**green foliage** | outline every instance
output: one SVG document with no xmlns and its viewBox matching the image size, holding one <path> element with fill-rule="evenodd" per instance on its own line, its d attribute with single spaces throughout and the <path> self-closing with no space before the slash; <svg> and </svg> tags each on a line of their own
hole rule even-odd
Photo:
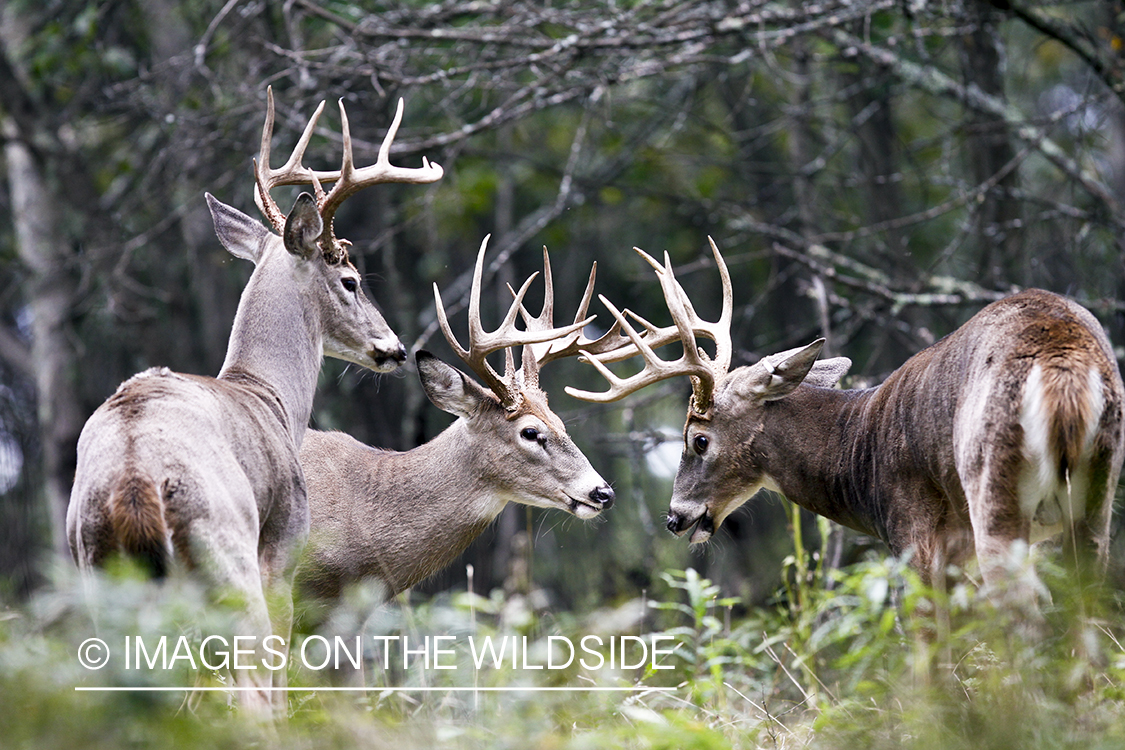
<svg viewBox="0 0 1125 750">
<path fill-rule="evenodd" d="M 784 588 L 779 606 L 748 610 L 693 569 L 661 573 L 664 591 L 647 605 L 651 620 L 635 602 L 578 616 L 545 608 L 540 594 L 466 594 L 378 606 L 377 591 L 354 590 L 318 633 L 297 635 L 295 650 L 308 638 L 334 636 L 448 638 L 452 670 L 439 670 L 370 653 L 365 668 L 366 693 L 307 690 L 342 685 L 330 670 L 290 669 L 289 721 L 269 729 L 236 709 L 237 698 L 225 693 L 76 693 L 75 686 L 224 686 L 230 677 L 220 670 L 124 670 L 119 660 L 100 671 L 84 670 L 77 662 L 78 647 L 94 633 L 111 645 L 126 636 L 185 635 L 196 643 L 206 633 L 232 632 L 235 612 L 209 605 L 196 585 L 176 578 L 158 587 L 123 567 L 83 588 L 63 580 L 22 607 L 0 613 L 0 730 L 10 748 L 161 746 L 180 747 L 258 747 L 263 743 L 305 747 L 595 748 L 898 748 L 1112 748 L 1125 741 L 1125 659 L 1122 602 L 1074 589 L 1049 560 L 1039 567 L 1057 597 L 1047 610 L 1052 636 L 1030 641 L 1020 636 L 1020 619 L 980 599 L 969 584 L 958 584 L 948 598 L 950 633 L 936 637 L 929 612 L 937 600 L 900 561 L 880 559 L 813 576 L 830 584 L 806 587 L 798 607 Z M 674 669 L 525 669 L 524 664 L 544 663 L 551 640 L 595 635 L 603 639 L 625 635 L 668 636 L 678 644 L 665 663 Z M 465 641 L 469 636 L 517 639 L 528 646 L 527 657 L 477 669 Z M 625 693 L 535 692 L 539 689 L 591 685 L 631 688 Z M 473 692 L 472 688 L 520 688 L 513 692 Z M 85 601 L 98 601 L 91 621 Z"/>
</svg>

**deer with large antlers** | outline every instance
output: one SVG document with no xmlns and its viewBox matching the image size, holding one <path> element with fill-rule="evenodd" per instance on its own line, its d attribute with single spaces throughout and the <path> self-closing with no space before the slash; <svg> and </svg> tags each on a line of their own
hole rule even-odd
<svg viewBox="0 0 1125 750">
<path fill-rule="evenodd" d="M 732 283 L 715 243 L 710 243 L 724 285 L 720 320 L 712 324 L 698 317 L 666 258 L 663 265 L 638 250 L 657 273 L 674 325 L 662 329 L 603 300 L 631 341 L 614 351 L 591 352 L 588 360 L 608 379 L 611 388 L 603 394 L 566 389 L 573 397 L 598 402 L 613 401 L 664 378 L 688 374 L 693 390 L 684 431 L 684 447 L 667 518 L 667 529 L 698 543 L 709 539 L 727 516 L 762 488 L 773 489 L 806 509 L 884 541 L 895 554 L 912 553 L 911 562 L 925 580 L 941 585 L 947 563 L 959 564 L 976 555 L 986 587 L 998 591 L 1010 582 L 1009 596 L 1034 615 L 1038 582 L 1011 580 L 1013 550 L 1063 532 L 1065 559 L 1086 573 L 1099 574 L 1105 567 L 1111 508 L 1125 449 L 1122 382 L 1110 343 L 1094 316 L 1072 301 L 1042 290 L 1027 290 L 987 306 L 955 332 L 909 359 L 877 388 L 854 391 L 833 388 L 851 365 L 845 357 L 817 361 L 824 339 L 731 370 Z M 621 379 L 605 365 L 640 353 L 645 370 Z M 675 341 L 684 347 L 676 361 L 661 360 L 653 349 Z M 713 359 L 697 346 L 698 334 L 717 342 Z M 640 334 L 625 317 L 640 324 Z"/>
<path fill-rule="evenodd" d="M 450 346 L 488 388 L 424 351 L 417 352 L 418 372 L 427 395 L 437 407 L 459 418 L 428 443 L 403 453 L 367 447 L 344 433 L 309 431 L 300 454 L 308 484 L 311 528 L 306 558 L 298 571 L 298 587 L 322 600 L 334 600 L 346 585 L 367 577 L 383 582 L 385 595 L 392 596 L 445 567 L 488 527 L 508 502 L 560 509 L 587 520 L 613 505 L 614 493 L 575 445 L 539 387 L 539 369 L 548 362 L 585 351 L 604 351 L 617 347 L 620 337 L 616 328 L 594 342 L 581 334 L 592 293 L 596 263 L 573 324 L 553 328 L 554 295 L 549 259 L 544 249 L 545 302 L 540 315 L 532 319 L 521 303 L 536 273 L 524 283 L 498 329 L 490 333 L 483 328 L 479 310 L 485 244 L 481 243 L 470 293 L 468 348 L 461 347 L 448 322 L 436 284 L 434 288 L 439 324 Z M 503 376 L 493 369 L 486 357 L 503 350 L 506 364 Z M 522 345 L 521 368 L 517 372 L 511 350 Z M 522 313 L 527 330 L 515 329 L 517 313 Z"/>
<path fill-rule="evenodd" d="M 102 565 L 118 552 L 135 557 L 159 577 L 175 566 L 192 570 L 217 597 L 236 602 L 244 613 L 241 636 L 254 636 L 259 655 L 271 633 L 288 641 L 292 613 L 291 578 L 308 533 L 308 506 L 298 453 L 311 411 L 322 356 L 338 357 L 384 373 L 405 362 L 405 349 L 360 288 L 360 277 L 332 228 L 332 217 L 343 199 L 362 187 L 388 182 L 430 183 L 442 177 L 441 167 L 428 164 L 414 171 L 391 166 L 386 157 L 401 117 L 401 104 L 374 165 L 356 170 L 353 165 L 348 124 L 341 101 L 344 147 L 343 168 L 338 172 L 313 172 L 300 164 L 323 105 L 315 112 L 287 164 L 276 171 L 268 163 L 274 111 L 271 89 L 259 157 L 255 165 L 258 204 L 278 233 L 206 195 L 219 239 L 230 253 L 256 264 L 237 309 L 224 364 L 217 378 L 175 373 L 163 368 L 150 369 L 128 380 L 90 417 L 81 434 L 66 527 L 73 557 L 83 572 Z M 259 668 L 234 672 L 248 707 L 264 711 L 271 703 L 270 672 Z M 312 183 L 317 197 L 302 193 L 286 217 L 269 195 L 276 185 Z M 326 195 L 319 183 L 336 183 Z"/>
</svg>

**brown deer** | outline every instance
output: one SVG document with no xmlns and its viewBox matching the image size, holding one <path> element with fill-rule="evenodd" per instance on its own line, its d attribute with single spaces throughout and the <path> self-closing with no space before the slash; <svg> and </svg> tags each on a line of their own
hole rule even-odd
<svg viewBox="0 0 1125 750">
<path fill-rule="evenodd" d="M 842 525 L 882 539 L 897 556 L 908 552 L 923 579 L 942 586 L 946 566 L 976 556 L 987 588 L 997 591 L 1011 581 L 1011 598 L 1034 614 L 1038 580 L 1009 581 L 1012 549 L 1064 532 L 1065 559 L 1084 571 L 1099 575 L 1106 563 L 1110 513 L 1125 448 L 1122 382 L 1110 343 L 1094 316 L 1076 303 L 1047 291 L 1027 290 L 988 305 L 955 332 L 909 359 L 878 387 L 858 391 L 833 388 L 851 365 L 845 357 L 816 361 L 824 339 L 730 371 L 732 289 L 726 267 L 713 241 L 711 245 L 723 284 L 723 309 L 716 324 L 699 319 L 666 258 L 663 266 L 638 250 L 657 272 L 674 325 L 661 329 L 626 311 L 644 329 L 641 335 L 603 298 L 632 342 L 614 352 L 592 352 L 588 359 L 612 384 L 605 393 L 567 392 L 586 401 L 610 402 L 667 377 L 689 375 L 693 390 L 684 431 L 684 447 L 667 518 L 667 529 L 696 543 L 707 541 L 728 515 L 764 487 Z M 630 378 L 618 378 L 604 365 L 640 353 L 646 368 Z M 683 355 L 676 361 L 661 360 L 652 350 L 673 341 L 683 344 Z M 696 345 L 697 334 L 717 342 L 714 359 Z"/>
<path fill-rule="evenodd" d="M 298 572 L 298 588 L 322 600 L 336 600 L 345 585 L 367 577 L 381 582 L 388 598 L 445 567 L 485 530 L 509 502 L 560 509 L 587 520 L 613 505 L 614 493 L 572 441 L 538 385 L 539 367 L 553 360 L 578 354 L 578 350 L 600 351 L 618 346 L 621 338 L 616 327 L 595 342 L 581 335 L 596 273 L 596 263 L 573 324 L 557 329 L 553 327 L 553 285 L 549 260 L 544 249 L 544 307 L 538 318 L 530 318 L 521 303 L 536 273 L 525 282 L 500 326 L 491 334 L 482 327 L 479 308 L 485 243 L 480 246 L 469 301 L 469 345 L 462 349 L 450 328 L 436 284 L 434 289 L 440 327 L 455 352 L 486 383 L 487 389 L 423 350 L 416 357 L 420 379 L 432 403 L 459 418 L 433 440 L 404 453 L 371 448 L 343 433 L 308 431 L 300 456 L 308 483 L 311 529 L 306 557 Z M 485 358 L 502 349 L 506 357 L 505 374 L 499 375 Z M 511 347 L 522 344 L 521 369 L 517 374 Z M 527 330 L 515 329 L 517 310 L 522 311 Z"/>
<path fill-rule="evenodd" d="M 159 577 L 176 564 L 199 575 L 216 597 L 239 603 L 245 614 L 239 635 L 255 637 L 259 655 L 271 633 L 288 641 L 292 614 L 291 586 L 294 569 L 308 532 L 307 499 L 298 453 L 311 410 L 318 372 L 325 353 L 384 373 L 405 362 L 405 349 L 360 288 L 360 276 L 347 257 L 347 241 L 335 238 L 331 220 L 343 200 L 360 188 L 386 182 L 429 183 L 442 177 L 441 167 L 425 163 L 419 170 L 390 166 L 387 155 L 401 118 L 402 103 L 373 166 L 354 168 L 348 122 L 340 102 L 344 155 L 340 172 L 313 172 L 300 163 L 324 104 L 316 110 L 286 165 L 276 171 L 268 165 L 274 110 L 272 90 L 256 168 L 257 202 L 280 235 L 207 194 L 218 237 L 229 252 L 256 264 L 237 309 L 224 364 L 217 378 L 175 373 L 165 368 L 152 368 L 129 379 L 90 417 L 81 434 L 67 523 L 71 552 L 84 573 L 118 553 L 134 556 Z M 270 672 L 260 667 L 235 672 L 248 707 L 265 711 L 271 702 Z M 311 183 L 317 197 L 301 194 L 286 217 L 269 194 L 278 185 Z M 336 183 L 326 195 L 320 181 Z"/>
</svg>

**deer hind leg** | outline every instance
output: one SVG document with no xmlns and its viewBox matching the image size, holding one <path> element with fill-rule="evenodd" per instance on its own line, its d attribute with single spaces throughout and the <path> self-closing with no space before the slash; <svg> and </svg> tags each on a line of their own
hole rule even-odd
<svg viewBox="0 0 1125 750">
<path fill-rule="evenodd" d="M 215 601 L 236 613 L 233 637 L 229 641 L 230 671 L 238 691 L 238 701 L 247 713 L 261 719 L 272 718 L 272 672 L 264 665 L 277 663 L 277 658 L 266 651 L 267 646 L 276 648 L 270 637 L 273 633 L 270 614 L 263 588 L 258 556 L 258 533 L 255 513 L 240 514 L 228 511 L 236 506 L 232 502 L 220 511 L 199 515 L 184 525 L 193 566 L 205 581 Z"/>
<path fill-rule="evenodd" d="M 1064 512 L 1064 564 L 1070 567 L 1083 585 L 1097 584 L 1104 578 L 1107 562 L 1111 515 L 1120 468 L 1111 451 L 1095 451 L 1089 461 L 1078 471 L 1067 477 L 1065 492 L 1060 495 L 1060 503 L 1074 512 Z"/>
<path fill-rule="evenodd" d="M 984 592 L 988 599 L 1018 617 L 1032 637 L 1042 634 L 1044 622 L 1039 606 L 1041 601 L 1049 601 L 1049 594 L 1035 572 L 1029 552 L 1031 519 L 1021 503 L 1021 488 L 1015 479 L 1026 466 L 1022 461 L 1010 459 L 1006 461 L 995 455 L 985 462 L 986 470 L 970 481 L 964 482 L 973 536 L 973 544 L 984 585 Z"/>
<path fill-rule="evenodd" d="M 271 514 L 272 523 L 263 528 L 260 558 L 261 585 L 264 592 L 273 634 L 282 640 L 274 642 L 274 649 L 282 653 L 283 657 L 274 657 L 274 663 L 282 663 L 281 668 L 273 671 L 272 682 L 275 689 L 272 693 L 272 706 L 275 717 L 287 718 L 288 696 L 286 689 L 288 676 L 289 650 L 294 612 L 293 585 L 296 568 L 307 541 L 309 528 L 307 504 L 303 492 L 299 494 L 288 513 L 276 512 Z"/>
</svg>

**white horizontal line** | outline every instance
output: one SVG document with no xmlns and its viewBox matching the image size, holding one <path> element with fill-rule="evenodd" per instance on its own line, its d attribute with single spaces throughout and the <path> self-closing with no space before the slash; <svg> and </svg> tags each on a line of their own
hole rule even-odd
<svg viewBox="0 0 1125 750">
<path fill-rule="evenodd" d="M 675 691 L 676 687 L 604 687 L 600 686 L 582 687 L 559 686 L 555 687 L 388 687 L 373 686 L 369 687 L 256 687 L 246 686 L 216 687 L 212 686 L 202 687 L 139 686 L 135 687 L 110 686 L 96 687 L 76 686 L 73 690 L 83 692 L 172 692 L 185 691 L 212 692 L 249 691 L 253 690 L 267 692 L 450 692 L 608 692 Z"/>
</svg>

